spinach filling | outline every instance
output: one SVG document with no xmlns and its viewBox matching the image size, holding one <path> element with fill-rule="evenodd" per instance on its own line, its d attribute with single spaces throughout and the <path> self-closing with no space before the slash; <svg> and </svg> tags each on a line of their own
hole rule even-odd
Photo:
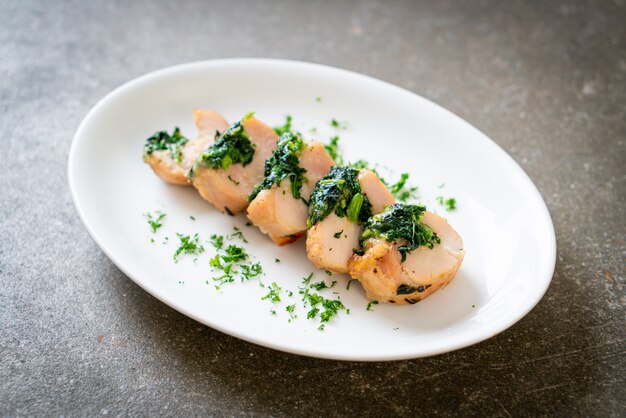
<svg viewBox="0 0 626 418">
<path fill-rule="evenodd" d="M 425 291 L 427 289 L 431 287 L 431 284 L 422 285 L 414 286 L 403 284 L 402 284 L 397 288 L 396 295 L 406 295 L 411 294 L 416 292 L 421 293 Z"/>
<path fill-rule="evenodd" d="M 212 145 L 200 156 L 196 162 L 196 166 L 204 166 L 216 169 L 226 169 L 235 164 L 241 164 L 244 166 L 248 164 L 252 161 L 255 150 L 255 146 L 250 140 L 243 127 L 243 122 L 253 115 L 249 114 L 229 127 L 222 134 L 216 134 L 216 142 Z"/>
<path fill-rule="evenodd" d="M 365 224 L 360 240 L 361 246 L 367 240 L 371 238 L 382 238 L 389 242 L 396 242 L 399 244 L 398 249 L 402 257 L 401 262 L 405 262 L 407 254 L 421 246 L 425 246 L 432 249 L 437 244 L 441 242 L 440 238 L 426 225 L 420 222 L 426 209 L 424 205 L 418 205 L 397 203 L 388 207 L 382 212 L 370 218 Z"/>
<path fill-rule="evenodd" d="M 181 134 L 179 128 L 177 126 L 171 135 L 166 132 L 168 131 L 159 131 L 145 141 L 144 149 L 145 155 L 151 155 L 154 151 L 169 150 L 173 159 L 180 163 L 182 160 L 183 154 L 181 149 L 189 140 Z"/>
<path fill-rule="evenodd" d="M 310 227 L 326 218 L 329 214 L 333 212 L 339 217 L 346 217 L 351 222 L 357 224 L 365 223 L 372 215 L 370 202 L 362 192 L 358 179 L 359 170 L 349 167 L 340 167 L 334 166 L 327 175 L 318 181 L 312 193 L 309 203 L 309 216 L 307 222 L 308 226 Z"/>
<path fill-rule="evenodd" d="M 301 197 L 301 188 L 306 179 L 304 175 L 306 169 L 299 167 L 299 159 L 304 149 L 305 144 L 301 137 L 294 133 L 288 131 L 283 133 L 279 139 L 277 147 L 270 158 L 265 162 L 264 177 L 263 182 L 259 183 L 249 197 L 250 202 L 263 190 L 271 188 L 275 183 L 278 187 L 284 179 L 288 178 L 291 183 L 291 193 L 295 199 L 302 199 L 307 204 L 306 200 Z"/>
</svg>

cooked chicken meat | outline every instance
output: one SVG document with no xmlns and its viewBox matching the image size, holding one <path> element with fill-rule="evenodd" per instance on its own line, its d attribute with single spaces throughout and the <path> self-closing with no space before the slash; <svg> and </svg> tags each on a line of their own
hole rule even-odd
<svg viewBox="0 0 626 418">
<path fill-rule="evenodd" d="M 194 121 L 199 131 L 199 138 L 190 140 L 182 136 L 177 127 L 171 136 L 162 130 L 147 140 L 144 149 L 144 160 L 160 178 L 169 183 L 181 185 L 191 185 L 191 181 L 187 178 L 187 174 L 193 165 L 196 159 L 214 140 L 216 133 L 222 132 L 228 127 L 228 123 L 222 116 L 215 112 L 196 108 L 193 112 L 194 116 Z"/>
<path fill-rule="evenodd" d="M 312 195 L 309 210 L 309 222 L 311 226 L 307 234 L 306 249 L 308 258 L 316 267 L 326 269 L 338 273 L 346 273 L 348 269 L 348 262 L 353 253 L 354 249 L 358 248 L 361 225 L 373 214 L 394 203 L 394 198 L 375 173 L 368 170 L 359 170 L 348 167 L 333 167 L 330 173 L 319 181 Z"/>
<path fill-rule="evenodd" d="M 232 125 L 222 133 L 210 147 L 198 157 L 189 175 L 193 184 L 198 190 L 202 197 L 211 203 L 221 211 L 231 214 L 235 214 L 244 210 L 248 204 L 248 197 L 254 189 L 264 178 L 264 163 L 271 155 L 276 146 L 278 137 L 274 130 L 251 115 L 247 115 L 240 121 Z"/>
<path fill-rule="evenodd" d="M 257 187 L 251 196 L 252 200 L 247 210 L 248 218 L 274 241 L 277 245 L 283 245 L 294 241 L 305 234 L 307 227 L 308 208 L 307 203 L 315 185 L 320 178 L 327 174 L 334 163 L 322 144 L 315 142 L 305 143 L 299 136 L 289 133 L 281 135 L 278 145 L 271 158 L 265 164 L 265 179 Z"/>
<path fill-rule="evenodd" d="M 457 232 L 441 217 L 415 205 L 396 204 L 372 219 L 365 225 L 363 255 L 354 254 L 350 259 L 348 274 L 360 281 L 369 299 L 398 304 L 415 303 L 448 284 L 455 276 L 464 258 L 463 242 Z M 401 210 L 404 208 L 421 208 L 414 210 Z M 405 219 L 408 213 L 413 219 Z"/>
</svg>

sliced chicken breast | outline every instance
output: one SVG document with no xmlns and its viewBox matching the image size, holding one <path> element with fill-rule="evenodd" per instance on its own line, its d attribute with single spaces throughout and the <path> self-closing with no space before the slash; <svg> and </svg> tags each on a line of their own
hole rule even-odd
<svg viewBox="0 0 626 418">
<path fill-rule="evenodd" d="M 352 255 L 354 250 L 359 248 L 359 239 L 362 227 L 355 223 L 351 222 L 345 217 L 340 217 L 332 213 L 325 218 L 311 227 L 307 233 L 306 249 L 309 260 L 318 268 L 326 269 L 336 273 L 348 273 L 348 262 Z M 362 192 L 370 202 L 373 215 L 378 213 L 388 206 L 394 204 L 394 198 L 376 174 L 368 170 L 360 170 L 357 177 Z"/>
<path fill-rule="evenodd" d="M 250 202 L 247 211 L 248 218 L 274 241 L 277 245 L 283 245 L 294 241 L 305 234 L 307 227 L 308 205 L 301 199 L 295 198 L 291 190 L 291 180 L 287 178 L 282 180 L 280 186 L 274 185 L 268 189 L 260 191 L 256 197 Z M 334 163 L 322 144 L 315 142 L 307 143 L 299 158 L 298 166 L 306 170 L 304 173 L 305 181 L 302 185 L 300 191 L 301 197 L 308 202 L 315 185 L 319 179 L 326 175 Z"/>
<path fill-rule="evenodd" d="M 205 163 L 202 157 L 211 151 L 211 147 L 198 157 L 193 167 L 193 171 L 191 175 L 192 183 L 197 189 L 203 198 L 212 204 L 219 210 L 232 215 L 244 211 L 248 204 L 248 197 L 258 183 L 263 180 L 264 166 L 265 160 L 269 158 L 276 146 L 278 137 L 272 128 L 258 120 L 253 116 L 245 117 L 240 123 L 253 148 L 252 160 L 247 163 L 236 163 L 228 164 L 227 168 L 213 168 Z"/>
<path fill-rule="evenodd" d="M 213 143 L 216 133 L 224 131 L 228 127 L 228 123 L 222 116 L 215 112 L 202 109 L 195 109 L 193 112 L 194 121 L 199 131 L 199 138 L 188 140 L 179 148 L 180 152 L 179 158 L 174 157 L 170 149 L 153 151 L 149 155 L 144 149 L 144 160 L 161 179 L 169 183 L 181 185 L 191 185 L 191 182 L 186 175 L 193 165 L 196 159 L 209 145 Z"/>
<path fill-rule="evenodd" d="M 424 212 L 421 222 L 429 227 L 435 232 L 441 241 L 431 249 L 425 246 L 421 246 L 407 254 L 404 263 L 398 250 L 399 242 L 392 243 L 380 238 L 366 240 L 363 256 L 355 254 L 350 257 L 348 273 L 354 278 L 359 280 L 370 300 L 400 304 L 415 303 L 423 299 L 439 289 L 445 287 L 455 276 L 462 263 L 464 256 L 463 243 L 461 238 L 445 219 L 430 212 Z"/>
</svg>

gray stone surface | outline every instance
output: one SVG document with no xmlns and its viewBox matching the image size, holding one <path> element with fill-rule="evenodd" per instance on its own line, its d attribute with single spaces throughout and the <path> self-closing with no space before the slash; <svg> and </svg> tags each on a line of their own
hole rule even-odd
<svg viewBox="0 0 626 418">
<path fill-rule="evenodd" d="M 0 415 L 280 415 L 496 415 L 626 416 L 625 316 L 626 148 L 626 6 L 624 1 L 581 2 L 501 1 L 378 1 L 253 1 L 247 2 L 157 1 L 0 1 L 0 127 L 2 147 L 0 189 Z M 279 57 L 324 63 L 372 75 L 424 95 L 465 118 L 495 140 L 519 162 L 541 190 L 553 217 L 559 245 L 555 277 L 545 297 L 527 317 L 501 335 L 473 347 L 432 358 L 388 363 L 354 363 L 317 360 L 281 353 L 242 342 L 196 323 L 154 299 L 121 273 L 96 246 L 78 219 L 67 188 L 66 163 L 71 139 L 84 114 L 104 95 L 122 83 L 154 69 L 188 61 L 237 56 Z"/>
</svg>

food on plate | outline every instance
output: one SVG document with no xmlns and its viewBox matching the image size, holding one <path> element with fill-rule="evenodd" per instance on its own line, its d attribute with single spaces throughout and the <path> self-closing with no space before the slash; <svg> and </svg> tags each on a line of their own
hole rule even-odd
<svg viewBox="0 0 626 418">
<path fill-rule="evenodd" d="M 350 257 L 348 273 L 361 283 L 369 299 L 398 304 L 415 303 L 448 284 L 453 279 L 462 263 L 464 256 L 463 243 L 461 237 L 442 217 L 427 211 L 424 206 L 399 203 L 388 207 L 382 212 L 372 217 L 365 222 L 360 241 L 362 248 L 361 254 L 356 253 Z"/>
<path fill-rule="evenodd" d="M 308 202 L 315 185 L 320 178 L 327 174 L 334 163 L 322 144 L 318 142 L 311 142 L 307 143 L 297 134 L 290 132 L 286 132 L 280 138 L 277 146 L 272 155 L 265 163 L 264 179 L 259 183 L 249 197 L 250 203 L 247 209 L 247 217 L 278 245 L 283 245 L 294 241 L 305 234 L 307 228 Z"/>
<path fill-rule="evenodd" d="M 329 173 L 318 181 L 311 195 L 309 203 L 309 216 L 307 223 L 310 228 L 307 234 L 306 246 L 307 256 L 316 267 L 325 269 L 338 273 L 346 273 L 348 269 L 348 262 L 354 250 L 358 248 L 361 227 L 373 214 L 394 203 L 394 198 L 375 173 L 368 170 L 360 170 L 345 166 L 343 167 L 333 167 Z"/>
<path fill-rule="evenodd" d="M 207 148 L 196 160 L 188 176 L 203 198 L 212 204 L 219 210 L 232 215 L 244 211 L 248 204 L 248 197 L 254 189 L 264 178 L 264 163 L 271 155 L 277 144 L 278 137 L 272 128 L 255 118 L 252 114 L 248 114 L 222 132 L 212 145 Z"/>
<path fill-rule="evenodd" d="M 195 139 L 188 139 L 181 134 L 180 130 L 177 126 L 171 135 L 164 131 L 157 132 L 145 141 L 143 159 L 161 179 L 169 183 L 181 185 L 190 185 L 191 183 L 187 176 L 196 159 L 214 140 L 216 134 L 223 131 L 228 127 L 228 123 L 222 116 L 215 112 L 202 109 L 193 110 L 194 121 L 199 131 L 199 137 Z"/>
<path fill-rule="evenodd" d="M 192 140 L 185 138 L 177 127 L 171 134 L 161 131 L 146 140 L 144 147 L 144 160 L 162 180 L 175 184 L 193 185 L 205 199 L 221 211 L 234 215 L 247 209 L 247 217 L 278 245 L 287 244 L 306 234 L 306 251 L 308 259 L 318 268 L 337 273 L 346 273 L 361 283 L 370 302 L 368 309 L 374 303 L 414 304 L 446 285 L 454 278 L 463 261 L 464 253 L 462 238 L 442 217 L 427 211 L 425 206 L 395 202 L 394 194 L 402 201 L 415 195 L 416 187 L 406 187 L 408 174 L 404 172 L 398 182 L 389 186 L 363 161 L 344 167 L 337 149 L 338 137 L 333 137 L 330 145 L 304 141 L 300 135 L 291 129 L 291 117 L 282 128 L 273 129 L 250 114 L 229 126 L 223 117 L 212 111 L 195 109 L 194 121 L 199 131 L 199 138 Z M 149 214 L 148 218 L 154 233 L 165 215 L 154 219 Z M 190 236 L 179 235 L 181 242 L 195 248 L 198 239 L 192 242 Z M 232 278 L 218 259 L 212 260 L 211 266 L 224 269 L 228 281 Z M 456 199 L 450 198 L 444 201 L 450 211 L 455 208 Z M 445 198 L 439 196 L 438 200 L 442 205 Z M 313 307 L 319 300 L 311 301 Z"/>
</svg>

